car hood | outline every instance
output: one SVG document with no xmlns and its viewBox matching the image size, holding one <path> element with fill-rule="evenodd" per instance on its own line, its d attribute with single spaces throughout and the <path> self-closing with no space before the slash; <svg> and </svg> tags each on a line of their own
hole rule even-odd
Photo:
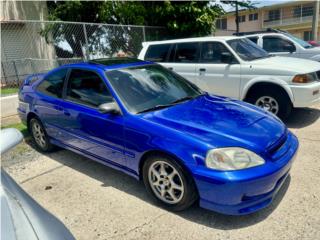
<svg viewBox="0 0 320 240">
<path fill-rule="evenodd" d="M 173 129 L 183 134 L 187 134 L 212 146 L 209 147 L 219 147 L 236 146 L 243 147 L 257 151 L 264 151 L 277 142 L 286 132 L 286 128 L 282 122 L 269 114 L 261 110 L 256 107 L 246 103 L 221 97 L 212 96 L 207 94 L 187 102 L 164 109 L 148 113 L 143 115 L 144 119 Z"/>
<path fill-rule="evenodd" d="M 253 60 L 255 61 L 250 62 L 251 65 L 256 66 L 262 66 L 265 68 L 271 68 L 275 70 L 279 69 L 280 71 L 286 70 L 292 72 L 296 74 L 301 74 L 314 72 L 320 70 L 320 63 L 312 60 L 297 58 L 291 57 L 287 57 L 273 56 L 268 58 Z"/>
</svg>

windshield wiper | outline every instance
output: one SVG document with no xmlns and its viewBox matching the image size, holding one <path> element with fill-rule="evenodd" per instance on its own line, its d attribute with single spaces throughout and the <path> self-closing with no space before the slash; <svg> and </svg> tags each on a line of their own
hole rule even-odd
<svg viewBox="0 0 320 240">
<path fill-rule="evenodd" d="M 187 96 L 176 100 L 170 103 L 173 104 L 174 104 L 182 102 L 193 99 L 195 97 L 191 96 Z"/>
<path fill-rule="evenodd" d="M 138 113 L 143 113 L 151 111 L 153 111 L 169 107 L 175 105 L 173 104 L 167 104 L 163 105 L 157 105 L 153 107 L 145 109 L 136 113 L 140 114 Z"/>
</svg>

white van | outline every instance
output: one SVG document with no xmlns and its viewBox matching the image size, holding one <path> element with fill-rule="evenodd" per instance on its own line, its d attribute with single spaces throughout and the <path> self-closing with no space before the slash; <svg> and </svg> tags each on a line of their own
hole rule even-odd
<svg viewBox="0 0 320 240">
<path fill-rule="evenodd" d="M 266 51 L 271 54 L 280 56 L 284 56 L 309 59 L 320 62 L 320 47 L 315 47 L 310 44 L 309 43 L 290 34 L 285 32 L 264 32 L 266 33 L 261 33 L 245 35 L 246 37 L 261 47 Z"/>
<path fill-rule="evenodd" d="M 157 62 L 166 67 L 176 72 L 206 91 L 215 94 L 229 97 L 246 101 L 261 107 L 277 115 L 281 118 L 286 118 L 290 113 L 293 107 L 307 107 L 320 101 L 320 63 L 309 60 L 285 57 L 274 56 L 270 55 L 251 41 L 244 37 L 228 36 L 230 37 L 205 37 L 163 41 L 151 42 L 145 42 L 138 58 L 142 60 Z"/>
</svg>

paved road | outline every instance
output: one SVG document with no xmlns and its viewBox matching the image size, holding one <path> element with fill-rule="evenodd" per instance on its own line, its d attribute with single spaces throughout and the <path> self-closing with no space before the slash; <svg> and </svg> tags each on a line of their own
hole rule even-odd
<svg viewBox="0 0 320 240">
<path fill-rule="evenodd" d="M 128 176 L 66 150 L 62 150 L 46 155 L 38 154 L 30 145 L 23 143 L 16 150 L 2 157 L 2 164 L 14 178 L 33 197 L 42 205 L 64 222 L 77 239 L 196 239 L 257 239 L 319 239 L 320 233 L 320 129 L 320 105 L 312 109 L 305 109 L 296 111 L 287 124 L 300 140 L 300 150 L 290 175 L 272 205 L 266 209 L 252 215 L 237 217 L 225 216 L 201 209 L 195 205 L 189 210 L 179 213 L 172 213 L 162 209 L 151 201 L 145 191 L 142 183 L 135 180 Z"/>
</svg>

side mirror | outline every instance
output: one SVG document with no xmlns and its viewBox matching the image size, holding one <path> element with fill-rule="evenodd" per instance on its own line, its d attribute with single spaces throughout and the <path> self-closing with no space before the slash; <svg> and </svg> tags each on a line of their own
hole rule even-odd
<svg viewBox="0 0 320 240">
<path fill-rule="evenodd" d="M 121 113 L 120 109 L 117 103 L 115 102 L 111 102 L 109 103 L 105 103 L 98 106 L 99 112 L 104 114 L 108 113 L 109 114 L 117 115 Z"/>
<path fill-rule="evenodd" d="M 221 55 L 221 62 L 224 63 L 229 64 L 233 63 L 233 55 L 229 52 L 222 52 Z"/>
<path fill-rule="evenodd" d="M 286 44 L 285 46 L 284 44 L 284 50 L 289 52 L 292 53 L 295 51 L 295 46 L 290 44 Z"/>
</svg>

